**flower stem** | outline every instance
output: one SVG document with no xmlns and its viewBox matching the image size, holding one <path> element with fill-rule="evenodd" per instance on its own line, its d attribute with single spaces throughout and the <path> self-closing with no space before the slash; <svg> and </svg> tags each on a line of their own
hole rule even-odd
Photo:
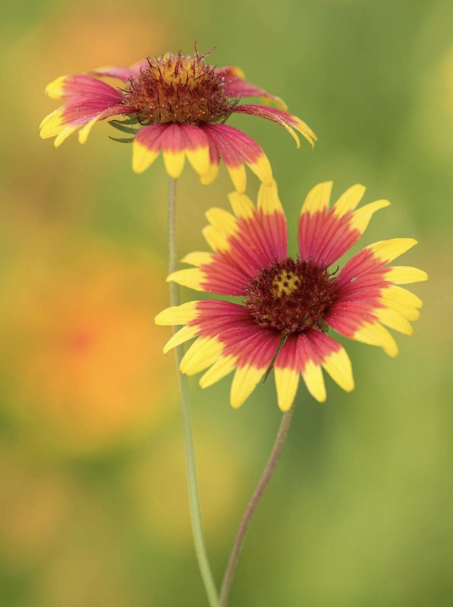
<svg viewBox="0 0 453 607">
<path fill-rule="evenodd" d="M 271 478 L 277 464 L 287 437 L 293 414 L 294 405 L 283 415 L 276 439 L 270 456 L 261 478 L 249 502 L 237 533 L 223 581 L 220 594 L 220 607 L 226 607 L 234 576 L 249 524 L 260 499 L 265 489 Z"/>
<path fill-rule="evenodd" d="M 182 345 L 176 347 L 176 358 L 181 402 L 181 406 L 186 457 L 189 497 L 193 536 L 198 563 L 202 579 L 204 584 L 210 607 L 219 607 L 218 595 L 211 570 L 203 535 L 200 506 L 198 493 L 192 425 L 187 377 L 179 371 L 179 366 L 184 353 L 184 349 Z M 168 268 L 170 274 L 177 269 L 176 191 L 176 180 L 169 177 L 168 204 Z M 179 286 L 175 282 L 170 282 L 170 300 L 172 307 L 180 304 Z M 175 327 L 175 332 L 181 327 Z"/>
</svg>

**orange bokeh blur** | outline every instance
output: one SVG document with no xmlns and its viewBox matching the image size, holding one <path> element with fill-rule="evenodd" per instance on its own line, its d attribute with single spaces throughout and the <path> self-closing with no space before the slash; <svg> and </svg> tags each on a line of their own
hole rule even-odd
<svg viewBox="0 0 453 607">
<path fill-rule="evenodd" d="M 96 241 L 79 240 L 75 243 L 51 244 L 31 256 L 20 257 L 14 265 L 14 280 L 9 289 L 2 331 L 4 344 L 2 362 L 3 371 L 8 377 L 8 399 L 12 409 L 21 416 L 30 417 L 36 422 L 44 417 L 41 432 L 49 441 L 49 435 L 63 442 L 89 449 L 145 432 L 168 412 L 174 399 L 172 358 L 161 355 L 166 333 L 156 327 L 153 318 L 165 303 L 164 276 L 161 267 L 144 252 L 128 253 Z"/>
</svg>

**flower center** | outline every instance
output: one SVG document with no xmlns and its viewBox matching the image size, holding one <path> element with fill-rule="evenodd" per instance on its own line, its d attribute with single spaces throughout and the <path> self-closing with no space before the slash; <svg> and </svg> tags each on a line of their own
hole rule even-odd
<svg viewBox="0 0 453 607">
<path fill-rule="evenodd" d="M 330 306 L 334 301 L 336 293 L 336 279 L 328 272 L 326 267 L 320 266 L 310 260 L 295 260 L 288 258 L 283 261 L 277 261 L 260 272 L 254 279 L 250 280 L 246 289 L 245 305 L 258 324 L 262 327 L 273 328 L 287 335 L 297 332 L 302 332 L 312 328 L 324 332 L 328 332 L 328 326 L 325 320 Z"/>
<path fill-rule="evenodd" d="M 207 64 L 204 59 L 196 53 L 195 57 L 183 56 L 179 54 L 170 54 L 154 59 L 148 59 L 148 65 L 142 68 L 139 75 L 130 78 L 130 83 L 124 92 L 125 96 L 125 103 L 133 107 L 143 123 L 148 124 L 171 123 L 196 124 L 200 122 L 220 120 L 229 116 L 233 104 L 228 98 L 224 90 L 223 77 L 215 72 L 215 68 Z"/>
</svg>

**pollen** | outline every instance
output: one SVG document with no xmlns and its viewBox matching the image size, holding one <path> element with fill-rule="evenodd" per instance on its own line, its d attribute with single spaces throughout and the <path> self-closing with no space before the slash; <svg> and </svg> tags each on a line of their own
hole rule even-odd
<svg viewBox="0 0 453 607">
<path fill-rule="evenodd" d="M 314 329 L 324 332 L 328 332 L 328 326 L 325 320 L 329 310 L 336 297 L 336 278 L 328 272 L 327 268 L 319 265 L 310 260 L 294 260 L 290 257 L 283 261 L 277 261 L 260 272 L 254 279 L 250 280 L 246 289 L 245 305 L 259 326 L 276 329 L 286 335 L 303 332 L 309 329 Z"/>
<path fill-rule="evenodd" d="M 167 55 L 153 59 L 149 59 L 138 75 L 130 78 L 128 87 L 124 90 L 126 104 L 133 107 L 142 125 L 167 123 L 194 124 L 209 121 L 214 122 L 224 120 L 231 114 L 234 102 L 229 99 L 224 89 L 224 77 L 216 72 L 215 68 L 206 63 L 203 56 L 199 56 L 197 51 L 194 57 L 184 56 L 180 53 Z"/>
</svg>

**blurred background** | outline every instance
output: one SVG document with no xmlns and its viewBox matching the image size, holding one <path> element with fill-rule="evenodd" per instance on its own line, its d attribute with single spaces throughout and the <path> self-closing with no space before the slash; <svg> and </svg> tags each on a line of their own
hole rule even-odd
<svg viewBox="0 0 453 607">
<path fill-rule="evenodd" d="M 452 304 L 451 260 L 453 172 L 453 4 L 448 0 L 301 0 L 280 0 L 274 5 L 242 0 L 172 3 L 161 0 L 101 1 L 26 0 L 2 6 L 2 110 L 0 242 L 0 605 L 7 607 L 199 607 L 207 604 L 197 568 L 190 531 L 181 426 L 172 356 L 160 353 L 171 331 L 154 326 L 154 315 L 168 304 L 165 270 L 167 180 L 161 158 L 143 175 L 132 174 L 130 148 L 107 139 L 116 133 L 105 123 L 98 124 L 84 147 L 74 135 L 58 149 L 38 137 L 38 122 L 60 104 L 44 96 L 46 83 L 65 73 L 82 73 L 102 65 L 124 65 L 171 50 L 191 54 L 195 40 L 201 53 L 217 46 L 210 63 L 241 66 L 250 81 L 284 98 L 293 112 L 307 122 L 320 138 L 313 152 L 305 141 L 298 151 L 284 129 L 252 117 L 234 116 L 229 123 L 245 130 L 261 144 L 272 163 L 288 218 L 293 252 L 298 212 L 308 190 L 321 180 L 334 179 L 334 196 L 358 181 L 368 187 L 365 202 L 388 197 L 394 205 L 376 215 L 360 244 L 400 236 L 416 237 L 421 243 L 400 261 L 427 270 L 431 279 L 412 288 L 426 303 L 413 337 L 397 336 L 401 354 L 394 361 L 376 348 L 348 342 L 356 381 L 356 391 L 347 395 L 328 379 L 328 401 L 320 406 L 301 388 L 290 435 L 280 465 L 252 523 L 233 588 L 231 606 L 396 607 L 449 606 L 453 603 L 452 444 Z M 280 421 L 272 378 L 236 412 L 228 404 L 230 378 L 203 392 L 194 379 L 191 383 L 196 444 L 205 532 L 215 574 L 220 581 L 239 520 L 268 456 Z M 223 167 L 216 183 L 203 188 L 189 167 L 183 174 L 179 186 L 180 254 L 205 248 L 200 233 L 208 206 L 227 207 L 226 194 L 233 189 Z M 258 182 L 249 172 L 249 194 L 255 196 Z"/>
</svg>

